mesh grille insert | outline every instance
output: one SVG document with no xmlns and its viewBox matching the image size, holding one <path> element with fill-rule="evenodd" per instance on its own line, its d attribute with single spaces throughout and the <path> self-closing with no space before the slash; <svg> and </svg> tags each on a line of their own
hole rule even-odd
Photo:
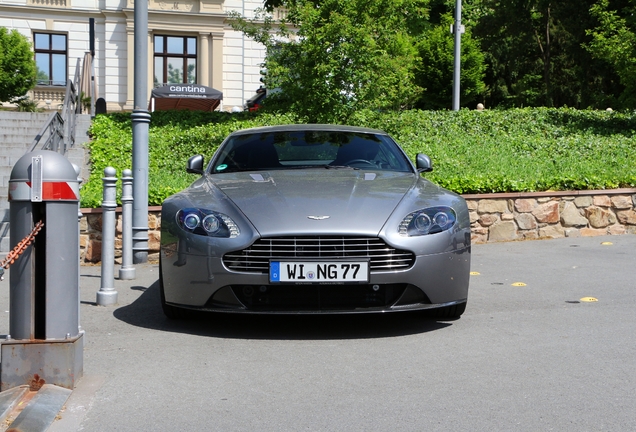
<svg viewBox="0 0 636 432">
<path fill-rule="evenodd" d="M 269 269 L 269 260 L 275 260 L 331 259 L 350 258 L 369 259 L 371 272 L 406 269 L 410 268 L 414 262 L 414 256 L 412 252 L 396 249 L 387 245 L 383 240 L 376 238 L 337 236 L 321 236 L 319 237 L 289 237 L 261 238 L 247 248 L 242 250 L 228 253 L 223 257 L 223 262 L 228 269 L 239 272 L 262 273 L 267 273 Z"/>
</svg>

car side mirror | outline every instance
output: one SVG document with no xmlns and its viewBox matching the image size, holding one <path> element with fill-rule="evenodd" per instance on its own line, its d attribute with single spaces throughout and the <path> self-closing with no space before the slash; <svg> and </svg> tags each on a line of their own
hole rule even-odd
<svg viewBox="0 0 636 432">
<path fill-rule="evenodd" d="M 199 174 L 203 174 L 204 158 L 202 155 L 196 155 L 189 158 L 187 162 L 186 172 L 190 173 Z"/>
<path fill-rule="evenodd" d="M 427 155 L 422 153 L 418 153 L 416 159 L 416 167 L 418 172 L 429 172 L 433 171 L 432 164 L 430 157 Z"/>
</svg>

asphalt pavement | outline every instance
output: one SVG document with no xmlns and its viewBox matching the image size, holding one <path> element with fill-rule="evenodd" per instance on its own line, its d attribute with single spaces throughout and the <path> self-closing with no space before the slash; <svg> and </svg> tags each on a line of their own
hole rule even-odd
<svg viewBox="0 0 636 432">
<path fill-rule="evenodd" d="M 94 304 L 101 283 L 99 266 L 81 266 L 81 325 L 85 332 L 84 375 L 49 431 L 300 431 L 410 431 L 423 430 L 510 431 L 636 431 L 636 255 L 636 235 L 626 235 L 473 245 L 471 284 L 467 312 L 457 321 L 434 321 L 415 313 L 355 316 L 265 317 L 205 315 L 189 321 L 166 320 L 160 309 L 157 264 L 137 264 L 135 281 L 115 280 L 119 304 L 105 307 Z M 0 334 L 8 333 L 8 277 L 0 285 L 0 301 L 6 318 L 0 321 Z"/>
</svg>

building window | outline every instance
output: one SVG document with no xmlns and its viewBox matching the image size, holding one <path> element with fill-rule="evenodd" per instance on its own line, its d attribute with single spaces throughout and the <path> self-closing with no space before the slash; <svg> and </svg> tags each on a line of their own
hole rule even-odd
<svg viewBox="0 0 636 432">
<path fill-rule="evenodd" d="M 197 82 L 196 78 L 197 68 L 197 41 L 195 37 L 185 37 L 156 35 L 154 38 L 154 85 L 159 86 L 171 83 L 188 83 L 193 84 Z"/>
<path fill-rule="evenodd" d="M 42 85 L 65 86 L 67 81 L 67 35 L 61 34 L 39 33 L 34 33 L 34 43 L 35 59 L 37 70 L 37 84 Z"/>
</svg>

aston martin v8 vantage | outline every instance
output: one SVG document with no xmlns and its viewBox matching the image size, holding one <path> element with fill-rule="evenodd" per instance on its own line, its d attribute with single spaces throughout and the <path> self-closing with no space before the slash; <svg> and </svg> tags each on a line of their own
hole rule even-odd
<svg viewBox="0 0 636 432">
<path fill-rule="evenodd" d="M 439 318 L 457 318 L 466 310 L 471 254 L 469 213 L 464 198 L 427 181 L 422 174 L 433 169 L 430 158 L 419 153 L 413 165 L 398 144 L 385 132 L 366 128 L 328 125 L 287 125 L 242 130 L 229 134 L 206 165 L 201 154 L 188 159 L 187 171 L 201 176 L 188 188 L 166 199 L 162 207 L 160 270 L 161 303 L 165 314 L 171 318 L 185 317 L 192 310 L 263 314 L 368 313 L 421 310 L 428 309 Z"/>
</svg>

